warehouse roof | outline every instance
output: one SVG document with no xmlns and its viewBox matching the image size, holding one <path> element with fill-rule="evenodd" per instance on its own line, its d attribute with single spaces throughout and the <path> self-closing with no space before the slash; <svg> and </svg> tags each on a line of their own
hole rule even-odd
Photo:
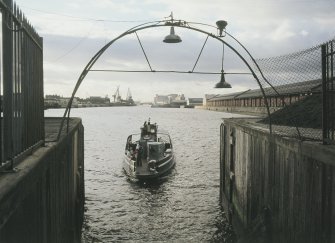
<svg viewBox="0 0 335 243">
<path fill-rule="evenodd" d="M 274 86 L 277 92 L 276 92 L 270 87 L 268 87 L 264 88 L 264 91 L 267 96 L 271 96 L 272 97 L 282 95 L 303 94 L 307 93 L 316 92 L 320 92 L 322 80 L 320 79 L 316 80 L 314 80 L 294 83 L 276 86 Z M 258 89 L 250 90 L 249 88 L 249 90 L 227 94 L 222 95 L 218 95 L 209 99 L 207 99 L 211 101 L 216 100 L 242 99 L 243 98 L 254 98 L 261 97 L 263 96 L 261 90 L 262 89 Z"/>
</svg>

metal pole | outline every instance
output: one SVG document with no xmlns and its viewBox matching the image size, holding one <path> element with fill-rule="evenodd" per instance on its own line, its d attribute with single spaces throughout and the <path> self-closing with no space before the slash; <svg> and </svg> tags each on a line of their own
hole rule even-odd
<svg viewBox="0 0 335 243">
<path fill-rule="evenodd" d="M 331 112 L 330 117 L 329 125 L 330 127 L 330 131 L 329 138 L 334 142 L 335 136 L 334 138 L 335 126 L 335 97 L 334 90 L 335 92 L 334 82 L 335 84 L 334 75 L 334 54 L 335 56 L 334 49 L 334 45 L 335 41 L 334 40 L 329 42 L 330 46 L 330 75 L 328 75 L 329 79 L 330 81 L 331 79 L 330 85 L 329 83 L 328 88 L 331 92 L 330 93 L 331 97 L 329 100 L 329 108 Z"/>
<path fill-rule="evenodd" d="M 12 133 L 12 124 L 13 120 L 12 113 L 13 108 L 12 105 L 13 83 L 12 84 L 13 76 L 13 36 L 11 30 L 7 29 L 9 24 L 12 28 L 12 22 L 8 22 L 8 12 L 4 11 L 2 15 L 2 19 L 3 43 L 3 102 L 3 132 L 4 130 L 3 138 L 4 160 L 12 159 L 12 144 L 13 140 Z M 7 6 L 12 9 L 12 1 L 6 1 Z"/>
<path fill-rule="evenodd" d="M 327 123 L 328 119 L 327 108 L 327 44 L 323 44 L 321 47 L 322 70 L 322 137 L 323 145 L 327 145 L 328 133 L 328 128 Z"/>
</svg>

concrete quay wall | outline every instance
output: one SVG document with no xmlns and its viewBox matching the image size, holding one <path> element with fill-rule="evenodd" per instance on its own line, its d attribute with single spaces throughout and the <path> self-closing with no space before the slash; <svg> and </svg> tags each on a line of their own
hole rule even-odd
<svg viewBox="0 0 335 243">
<path fill-rule="evenodd" d="M 230 220 L 238 231 L 243 234 L 247 242 L 273 242 L 335 242 L 335 147 L 313 142 L 301 141 L 277 135 L 270 136 L 269 131 L 256 125 L 248 119 L 225 119 L 221 127 L 220 166 L 220 194 L 222 205 L 228 214 Z"/>
<path fill-rule="evenodd" d="M 0 242 L 4 243 L 17 242 L 32 242 L 36 243 L 41 242 L 80 242 L 84 208 L 84 130 L 80 119 L 71 119 L 69 134 L 62 135 L 61 139 L 57 142 L 46 142 L 45 146 L 40 148 L 35 151 L 19 164 L 14 171 L 0 174 Z M 47 137 L 55 137 L 60 119 L 45 119 Z"/>
</svg>

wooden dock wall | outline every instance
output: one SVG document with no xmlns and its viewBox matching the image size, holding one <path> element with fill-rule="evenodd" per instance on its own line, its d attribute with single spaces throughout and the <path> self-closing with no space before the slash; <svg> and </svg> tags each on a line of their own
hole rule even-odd
<svg viewBox="0 0 335 243">
<path fill-rule="evenodd" d="M 281 242 L 335 242 L 335 147 L 322 145 L 316 142 L 304 142 L 275 135 L 271 137 L 266 129 L 262 129 L 255 124 L 251 125 L 243 119 L 226 119 L 221 127 L 221 148 L 220 159 L 221 187 L 220 191 L 222 204 L 228 214 L 229 218 L 239 232 L 243 233 L 246 242 Z"/>
<path fill-rule="evenodd" d="M 83 224 L 84 198 L 84 131 L 80 119 L 72 120 L 72 125 L 69 135 L 63 136 L 59 142 L 48 143 L 43 147 L 35 151 L 17 166 L 17 170 L 10 173 L 4 173 L 0 175 L 0 243 L 29 242 L 35 243 L 42 242 L 46 242 L 50 243 L 55 242 L 80 242 L 82 222 Z"/>
</svg>

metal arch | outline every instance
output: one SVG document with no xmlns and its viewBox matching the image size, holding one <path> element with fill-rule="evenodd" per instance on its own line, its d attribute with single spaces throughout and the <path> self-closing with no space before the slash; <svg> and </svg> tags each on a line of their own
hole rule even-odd
<svg viewBox="0 0 335 243">
<path fill-rule="evenodd" d="M 160 27 L 173 26 L 193 30 L 207 35 L 215 39 L 220 41 L 230 48 L 245 64 L 248 68 L 257 82 L 261 90 L 266 106 L 269 119 L 269 124 L 270 136 L 272 133 L 272 129 L 270 116 L 270 112 L 267 99 L 263 88 L 256 74 L 247 61 L 238 51 L 224 40 L 213 34 L 201 29 L 189 26 L 187 21 L 177 20 L 176 19 L 174 23 L 167 20 L 163 20 L 161 21 L 157 21 L 144 23 L 131 28 L 109 42 L 98 51 L 91 59 L 85 67 L 78 79 L 64 113 L 58 133 L 56 142 L 59 140 L 66 116 L 67 116 L 67 132 L 69 127 L 69 120 L 71 108 L 74 97 L 82 82 L 90 70 L 96 62 L 101 56 L 114 42 L 123 37 L 136 32 L 142 30 L 150 28 Z M 249 55 L 254 60 L 251 55 L 239 41 L 238 43 L 245 49 Z M 193 23 L 196 24 L 200 24 L 213 27 L 213 26 L 200 23 Z"/>
</svg>

